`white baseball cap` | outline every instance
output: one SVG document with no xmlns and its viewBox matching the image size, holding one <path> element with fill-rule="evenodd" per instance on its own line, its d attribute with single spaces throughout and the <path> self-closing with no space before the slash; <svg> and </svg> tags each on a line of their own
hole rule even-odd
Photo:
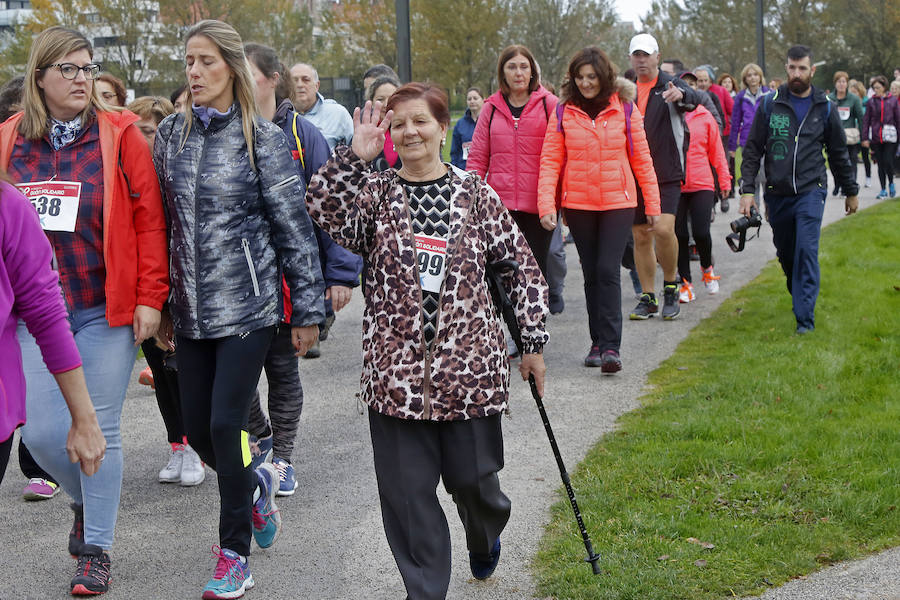
<svg viewBox="0 0 900 600">
<path fill-rule="evenodd" d="M 629 51 L 629 55 L 633 54 L 636 51 L 642 51 L 648 54 L 658 53 L 659 49 L 658 43 L 655 38 L 651 35 L 647 33 L 642 33 L 634 36 L 630 42 Z"/>
</svg>

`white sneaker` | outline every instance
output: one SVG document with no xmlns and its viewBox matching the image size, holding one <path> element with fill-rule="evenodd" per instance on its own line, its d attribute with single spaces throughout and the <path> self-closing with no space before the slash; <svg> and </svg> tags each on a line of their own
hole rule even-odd
<svg viewBox="0 0 900 600">
<path fill-rule="evenodd" d="M 158 479 L 160 483 L 177 483 L 181 481 L 181 475 L 185 448 L 184 444 L 172 444 L 172 453 L 167 465 L 159 472 Z"/>
<path fill-rule="evenodd" d="M 695 298 L 692 285 L 691 283 L 683 279 L 683 283 L 679 291 L 679 303 L 688 303 L 694 300 Z"/>
<path fill-rule="evenodd" d="M 180 476 L 180 484 L 183 486 L 195 486 L 201 484 L 205 479 L 205 469 L 204 464 L 197 453 L 188 445 L 184 446 L 183 460 L 183 464 Z"/>
<path fill-rule="evenodd" d="M 866 177 L 865 180 L 865 188 L 867 188 L 871 187 L 871 177 Z"/>
<path fill-rule="evenodd" d="M 719 281 L 720 277 L 715 275 L 712 265 L 708 269 L 703 269 L 703 279 L 706 289 L 709 294 L 716 294 L 719 290 Z"/>
</svg>

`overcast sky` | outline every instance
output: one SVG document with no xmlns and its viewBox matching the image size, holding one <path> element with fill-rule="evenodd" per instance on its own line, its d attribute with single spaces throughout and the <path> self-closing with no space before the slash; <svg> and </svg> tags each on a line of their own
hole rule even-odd
<svg viewBox="0 0 900 600">
<path fill-rule="evenodd" d="M 636 28 L 641 28 L 641 17 L 645 16 L 649 9 L 651 4 L 651 0 L 615 0 L 615 5 L 620 17 L 624 20 L 634 21 Z"/>
</svg>

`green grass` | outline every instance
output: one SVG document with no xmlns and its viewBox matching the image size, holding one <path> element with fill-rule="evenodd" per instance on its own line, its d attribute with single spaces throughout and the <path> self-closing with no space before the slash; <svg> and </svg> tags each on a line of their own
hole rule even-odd
<svg viewBox="0 0 900 600">
<path fill-rule="evenodd" d="M 900 202 L 889 202 L 842 220 L 823 231 L 820 256 L 822 286 L 817 308 L 817 330 L 798 337 L 782 272 L 774 261 L 700 325 L 650 377 L 652 388 L 640 409 L 621 417 L 617 431 L 602 438 L 572 477 L 595 549 L 601 553 L 602 574 L 594 577 L 584 561 L 585 552 L 567 501 L 560 495 L 533 566 L 541 594 L 558 599 L 708 599 L 754 594 L 837 561 L 860 556 L 900 543 L 900 293 L 900 251 L 896 233 L 900 228 Z M 714 545 L 706 549 L 688 537 Z"/>
</svg>

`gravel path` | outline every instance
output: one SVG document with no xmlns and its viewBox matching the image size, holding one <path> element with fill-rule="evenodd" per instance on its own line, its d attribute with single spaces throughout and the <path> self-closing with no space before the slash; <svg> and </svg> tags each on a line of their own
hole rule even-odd
<svg viewBox="0 0 900 600">
<path fill-rule="evenodd" d="M 319 359 L 300 361 L 306 401 L 294 460 L 301 486 L 293 497 L 278 500 L 286 527 L 276 546 L 267 551 L 255 549 L 251 561 L 257 586 L 246 598 L 332 600 L 365 597 L 372 600 L 404 598 L 404 591 L 382 531 L 367 424 L 355 397 L 360 369 L 360 323 L 362 303 L 358 292 L 349 306 L 341 312 Z M 751 280 L 774 254 L 769 228 L 741 254 L 730 253 L 724 242 L 728 220 L 735 218 L 734 208 L 712 225 L 718 274 L 722 275 L 720 295 L 710 296 L 698 285 L 698 301 L 682 307 L 682 317 L 675 321 L 625 322 L 623 345 L 624 372 L 610 378 L 581 365 L 588 348 L 580 269 L 574 246 L 567 246 L 569 272 L 564 313 L 549 320 L 547 409 L 570 471 L 599 437 L 614 428 L 617 416 L 638 406 L 648 373 L 662 362 L 695 325 L 737 289 Z M 136 383 L 141 363 L 133 374 L 123 417 L 126 468 L 116 541 L 112 554 L 114 582 L 108 598 L 197 598 L 215 563 L 209 549 L 217 540 L 217 496 L 213 472 L 202 486 L 189 489 L 156 483 L 156 474 L 168 458 L 164 430 L 151 390 Z M 476 583 L 469 574 L 463 532 L 450 499 L 442 492 L 455 552 L 449 597 L 483 600 L 533 598 L 536 592 L 528 568 L 561 483 L 527 386 L 519 380 L 513 383 L 511 415 L 504 420 L 506 467 L 501 474 L 502 486 L 513 502 L 513 516 L 503 536 L 503 558 L 492 580 Z M 65 598 L 73 565 L 64 548 L 72 517 L 63 494 L 48 502 L 24 503 L 19 496 L 23 482 L 14 455 L 0 493 L 0 598 Z M 847 565 L 839 565 L 769 594 L 765 598 L 900 599 L 897 550 Z M 627 274 L 623 273 L 623 311 L 629 311 L 635 303 Z M 842 202 L 828 198 L 826 222 L 842 216 Z M 874 191 L 866 189 L 861 203 L 864 208 L 874 203 Z"/>
</svg>

